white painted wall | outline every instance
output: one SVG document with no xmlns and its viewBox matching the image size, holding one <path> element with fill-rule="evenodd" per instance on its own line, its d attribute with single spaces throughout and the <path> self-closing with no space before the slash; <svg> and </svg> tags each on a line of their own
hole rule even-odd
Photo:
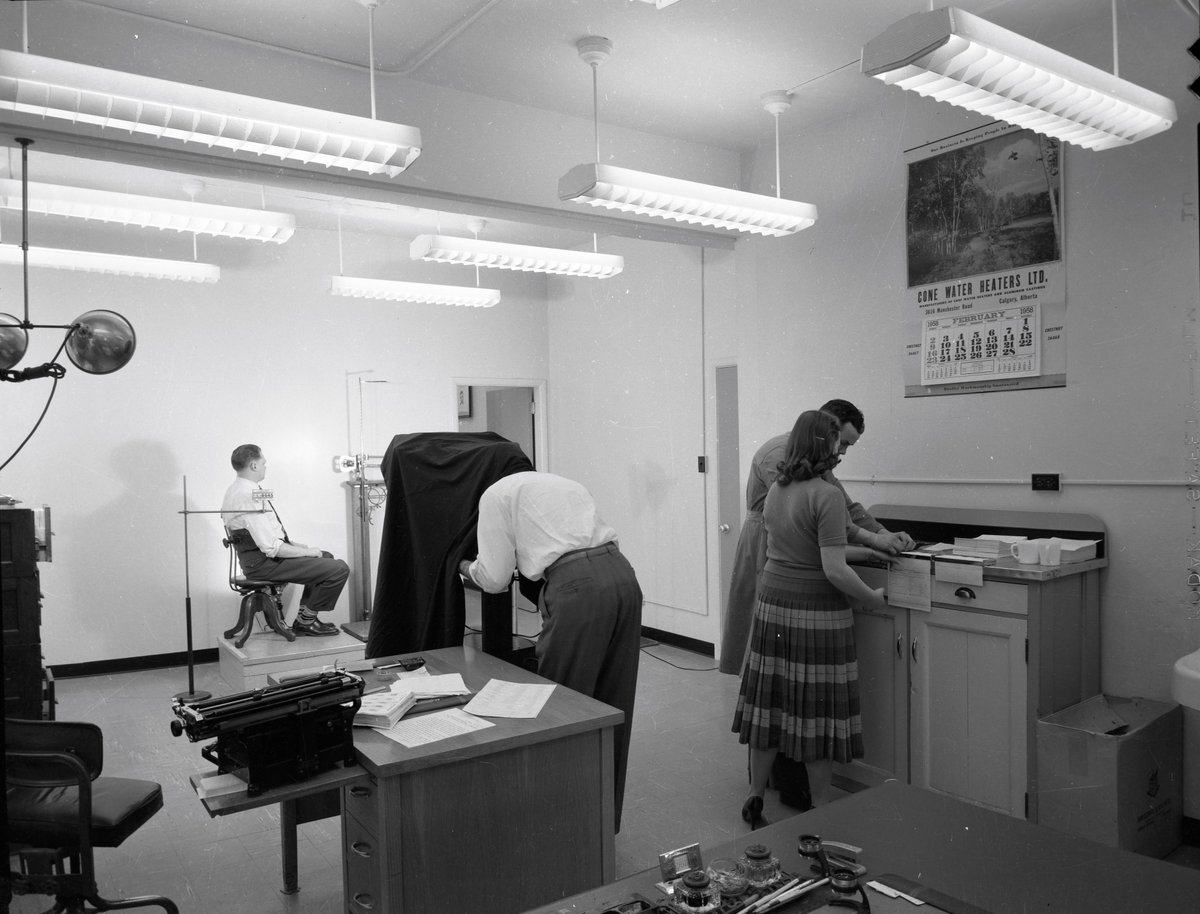
<svg viewBox="0 0 1200 914">
<path fill-rule="evenodd" d="M 602 284 L 497 276 L 506 301 L 491 312 L 353 304 L 328 297 L 320 281 L 337 261 L 330 233 L 299 234 L 283 248 L 220 246 L 224 278 L 216 287 L 178 287 L 101 277 L 43 274 L 35 278 L 34 315 L 64 321 L 93 306 L 128 314 L 140 334 L 132 365 L 107 379 L 69 373 L 27 451 L 0 475 L 0 491 L 55 507 L 55 562 L 44 566 L 46 661 L 66 664 L 183 649 L 182 477 L 187 474 L 191 507 L 215 507 L 229 479 L 228 450 L 248 438 L 267 448 L 277 503 L 296 538 L 346 551 L 344 495 L 328 457 L 359 447 L 357 371 L 391 382 L 366 388 L 368 451 L 378 453 L 395 432 L 454 428 L 453 378 L 547 380 L 550 439 L 548 469 L 584 480 L 618 531 L 648 594 L 646 624 L 715 643 L 720 637 L 715 522 L 703 509 L 715 480 L 696 473 L 695 456 L 713 452 L 712 373 L 717 364 L 738 363 L 742 456 L 829 396 L 846 396 L 865 409 L 868 432 L 842 468 L 852 491 L 860 500 L 1091 512 L 1109 524 L 1113 553 L 1103 592 L 1103 687 L 1116 694 L 1166 698 L 1171 661 L 1200 644 L 1187 578 L 1195 534 L 1186 483 L 1196 418 L 1196 101 L 1184 89 L 1195 73 L 1181 38 L 1195 29 L 1175 0 L 1144 0 L 1122 31 L 1122 75 L 1176 99 L 1182 122 L 1166 134 L 1123 150 L 1067 154 L 1068 385 L 1066 389 L 907 400 L 902 395 L 904 149 L 973 125 L 971 115 L 881 86 L 852 94 L 869 102 L 834 124 L 804 124 L 800 105 L 783 117 L 783 191 L 821 207 L 817 226 L 790 239 L 742 241 L 733 253 L 602 238 L 601 248 L 627 255 L 627 272 Z M 427 153 L 403 180 L 439 189 L 545 204 L 557 175 L 588 155 L 591 124 L 512 106 L 493 119 L 479 117 L 495 103 L 398 80 L 383 89 L 381 115 L 422 125 Z M 136 40 L 100 13 L 85 20 L 53 20 L 56 4 L 33 4 L 39 52 L 181 79 L 246 80 L 261 94 L 351 111 L 363 92 L 362 75 L 213 43 L 201 47 L 145 29 Z M 749 157 L 609 130 L 624 165 L 768 191 L 775 171 L 771 147 Z M 215 522 L 193 517 L 191 577 L 198 647 L 211 646 L 234 613 Z M 36 418 L 49 390 L 45 381 L 0 387 L 0 450 L 6 455 Z M 1035 471 L 1060 472 L 1068 484 L 1060 496 L 1034 495 L 1025 487 L 893 482 L 898 479 L 1017 478 Z M 1111 51 L 1106 15 L 1055 44 L 1105 67 Z M 362 236 L 347 241 L 364 270 L 395 271 L 398 257 L 384 239 Z M 19 275 L 0 269 L 0 310 L 18 310 Z M 17 4 L 0 7 L 0 41 L 18 47 Z M 1085 480 L 1170 481 L 1167 486 L 1080 485 Z M 47 359 L 47 338 L 27 361 Z M 850 69 L 830 80 L 863 80 Z"/>
<path fill-rule="evenodd" d="M 488 310 L 364 302 L 334 297 L 325 290 L 336 240 L 323 232 L 308 232 L 279 247 L 256 247 L 211 287 L 66 273 L 36 273 L 30 305 L 36 320 L 68 320 L 89 307 L 111 308 L 127 316 L 138 333 L 138 349 L 129 366 L 110 376 L 96 377 L 68 368 L 41 428 L 0 478 L 0 491 L 53 508 L 54 562 L 40 566 L 44 596 L 43 638 L 47 663 L 69 663 L 164 653 L 184 649 L 184 562 L 182 482 L 186 475 L 190 510 L 216 510 L 233 473 L 227 458 L 236 444 L 255 441 L 266 451 L 275 504 L 294 539 L 348 555 L 344 478 L 331 470 L 330 457 L 359 450 L 358 372 L 368 368 L 388 385 L 368 385 L 368 452 L 379 454 L 395 433 L 456 429 L 452 379 L 457 376 L 541 378 L 546 374 L 544 282 L 518 274 L 502 278 L 503 304 Z M 196 647 L 210 647 L 236 617 L 236 598 L 226 589 L 220 521 L 213 515 L 194 515 L 189 520 L 190 574 Z M 45 379 L 0 388 L 5 457 L 34 423 L 52 387 Z M 365 260 L 385 257 L 388 240 L 346 236 Z M 22 364 L 36 364 L 53 354 L 43 348 L 62 339 L 58 331 L 34 330 L 37 349 Z M 9 304 L 17 272 L 9 268 L 0 277 Z M 333 621 L 349 619 L 346 594 Z"/>
<path fill-rule="evenodd" d="M 848 481 L 849 492 L 866 505 L 882 502 L 1090 512 L 1108 524 L 1112 562 L 1103 579 L 1102 687 L 1115 694 L 1165 699 L 1173 660 L 1200 645 L 1200 620 L 1186 584 L 1198 538 L 1185 475 L 1193 449 L 1184 440 L 1196 431 L 1197 248 L 1196 125 L 1200 103 L 1185 90 L 1196 69 L 1183 47 L 1197 25 L 1172 0 L 1145 0 L 1121 32 L 1121 76 L 1176 100 L 1181 120 L 1171 131 L 1129 147 L 1094 154 L 1069 147 L 1066 157 L 1067 383 L 1066 388 L 904 400 L 901 368 L 905 303 L 904 223 L 905 185 L 904 150 L 982 123 L 968 113 L 881 85 L 873 102 L 835 123 L 815 125 L 783 120 L 783 187 L 822 175 L 817 202 L 821 219 L 814 228 L 784 240 L 739 243 L 742 321 L 739 342 L 742 456 L 744 463 L 764 439 L 789 429 L 798 412 L 838 395 L 857 403 L 866 414 L 866 433 L 838 471 Z M 1111 24 L 1103 15 L 1055 44 L 1102 68 L 1111 60 Z M 1031 472 L 1059 472 L 1066 482 L 1062 494 L 1033 494 L 1027 485 L 948 485 L 938 479 L 1028 479 Z M 749 167 L 759 190 L 773 178 L 773 150 L 763 149 Z M 850 70 L 831 79 L 862 79 Z M 927 478 L 931 483 L 891 482 Z"/>
<path fill-rule="evenodd" d="M 485 310 L 363 303 L 329 296 L 326 276 L 339 268 L 334 233 L 302 229 L 283 247 L 200 241 L 200 259 L 220 263 L 224 275 L 214 287 L 35 271 L 30 283 L 34 322 L 67 322 L 88 308 L 109 308 L 128 316 L 138 332 L 138 351 L 132 364 L 108 378 L 73 371 L 61 382 L 45 422 L 22 453 L 0 476 L 0 491 L 54 509 L 55 562 L 42 566 L 45 658 L 50 665 L 162 654 L 185 648 L 183 476 L 190 510 L 216 509 L 232 474 L 227 458 L 233 446 L 251 440 L 266 449 L 276 504 L 294 538 L 347 555 L 346 480 L 329 469 L 333 454 L 382 452 L 393 433 L 455 429 L 454 381 L 471 378 L 539 385 L 551 377 L 545 279 L 500 271 L 485 278 L 505 295 L 499 308 Z M 703 452 L 697 251 L 641 242 L 624 282 L 632 300 L 666 300 L 692 340 L 682 375 L 646 332 L 639 344 L 667 386 L 659 403 L 629 384 L 625 396 L 652 423 L 667 417 L 665 452 L 641 479 L 625 479 L 617 497 L 600 500 L 627 542 L 642 542 L 640 564 L 656 583 L 658 599 L 698 619 L 685 633 L 713 640 L 705 602 L 703 484 L 693 462 Z M 397 183 L 542 206 L 554 203 L 556 176 L 590 156 L 591 120 L 576 120 L 393 78 L 378 80 L 379 116 L 422 126 L 424 155 Z M 339 110 L 361 111 L 367 102 L 365 73 L 213 39 L 143 19 L 136 24 L 94 6 L 31 4 L 31 52 Z M 225 558 L 216 517 L 193 514 L 188 524 L 195 646 L 210 648 L 236 615 L 236 600 L 225 587 Z M 605 133 L 628 167 L 667 170 L 726 185 L 736 184 L 739 162 L 733 153 L 615 129 Z M 343 243 L 347 273 L 434 282 L 473 281 L 466 270 L 410 263 L 395 238 L 345 232 Z M 596 446 L 586 400 L 573 397 L 588 362 L 562 350 L 548 397 L 566 420 L 556 434 L 564 471 L 584 470 L 569 455 Z M 0 452 L 7 456 L 36 420 L 51 386 L 42 381 L 0 387 Z M 187 259 L 191 243 L 176 236 L 125 234 L 114 242 L 124 251 Z M 20 314 L 20 270 L 0 267 L 0 310 Z M 20 3 L 0 6 L 0 44 L 20 48 Z M 23 366 L 49 359 L 60 337 L 38 330 Z M 84 229 L 61 224 L 37 242 L 67 247 Z M 558 282 L 558 295 L 592 294 L 593 280 Z M 691 276 L 681 289 L 673 272 L 682 262 Z M 688 545 L 677 558 L 677 519 Z M 349 618 L 345 594 L 333 621 Z M 677 485 L 678 465 L 691 468 Z M 388 383 L 360 385 L 360 377 Z"/>
</svg>

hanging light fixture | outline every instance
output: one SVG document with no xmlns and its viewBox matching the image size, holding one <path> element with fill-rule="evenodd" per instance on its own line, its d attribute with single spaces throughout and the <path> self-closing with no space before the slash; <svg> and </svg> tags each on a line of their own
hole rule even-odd
<svg viewBox="0 0 1200 914">
<path fill-rule="evenodd" d="M 1173 101 L 952 6 L 909 15 L 863 46 L 860 71 L 883 82 L 1092 150 L 1100 150 L 1136 142 L 1168 129 L 1178 117 Z M 1114 61 L 1116 39 L 1114 21 Z"/>
<path fill-rule="evenodd" d="M 10 314 L 0 314 L 0 381 L 21 381 L 42 377 L 62 378 L 66 370 L 54 361 L 64 349 L 73 364 L 82 371 L 92 374 L 112 373 L 127 364 L 134 354 L 136 338 L 132 325 L 122 316 L 112 311 L 96 310 L 85 312 L 68 325 L 35 324 L 30 321 L 28 270 L 30 249 L 28 243 L 28 206 L 22 208 L 22 246 L 24 320 L 19 320 Z M 27 350 L 29 329 L 63 328 L 67 331 L 62 343 L 51 361 L 40 366 L 17 371 L 13 370 Z M 29 138 L 16 138 L 22 148 L 22 182 L 27 184 Z"/>
<path fill-rule="evenodd" d="M 789 235 L 811 226 L 817 218 L 817 209 L 811 204 L 771 197 L 601 164 L 599 147 L 597 71 L 599 66 L 611 53 L 612 43 L 606 38 L 591 36 L 577 42 L 578 55 L 592 68 L 594 121 L 596 138 L 595 163 L 579 165 L 567 172 L 559 181 L 559 198 L 599 207 L 697 225 L 771 236 Z"/>
<path fill-rule="evenodd" d="M 418 260 L 557 275 L 599 278 L 608 278 L 622 272 L 624 264 L 623 256 L 481 240 L 432 234 L 423 234 L 415 237 L 410 246 L 410 258 Z"/>
<path fill-rule="evenodd" d="M 344 275 L 344 267 L 342 237 L 342 217 L 345 206 L 338 207 L 337 220 L 339 264 L 339 274 L 330 277 L 330 292 L 335 295 L 356 298 L 454 306 L 481 307 L 493 307 L 501 301 L 501 293 L 496 289 L 398 281 L 364 277 L 348 277 Z"/>
<path fill-rule="evenodd" d="M 155 139 L 227 150 L 237 155 L 251 155 L 395 178 L 421 154 L 420 130 L 412 127 L 59 60 L 0 49 L 0 110 L 39 119 L 51 118 L 105 130 L 112 129 L 149 136 Z"/>
<path fill-rule="evenodd" d="M 130 277 L 193 282 L 217 282 L 220 277 L 220 268 L 213 264 L 69 249 L 34 247 L 23 248 L 13 244 L 0 244 L 0 265 L 27 265 L 33 267 L 68 270 Z"/>
<path fill-rule="evenodd" d="M 295 218 L 290 214 L 238 207 L 205 204 L 167 198 L 101 190 L 81 187 L 30 182 L 28 186 L 28 207 L 30 212 L 58 216 L 223 237 L 284 243 L 295 231 Z M 0 208 L 20 209 L 23 204 L 20 182 L 14 179 L 0 179 Z"/>
<path fill-rule="evenodd" d="M 500 291 L 494 289 L 387 280 L 371 278 L 339 276 L 331 277 L 331 294 L 349 297 L 428 304 L 475 307 L 493 307 L 501 301 Z"/>
</svg>

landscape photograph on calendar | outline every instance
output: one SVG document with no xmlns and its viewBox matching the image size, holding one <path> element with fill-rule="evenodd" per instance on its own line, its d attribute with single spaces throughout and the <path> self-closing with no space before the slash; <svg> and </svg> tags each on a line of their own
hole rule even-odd
<svg viewBox="0 0 1200 914">
<path fill-rule="evenodd" d="M 1061 152 L 1059 142 L 1024 129 L 1015 129 L 972 142 L 965 142 L 908 164 L 907 227 L 908 287 L 1021 268 L 1061 260 Z"/>
</svg>

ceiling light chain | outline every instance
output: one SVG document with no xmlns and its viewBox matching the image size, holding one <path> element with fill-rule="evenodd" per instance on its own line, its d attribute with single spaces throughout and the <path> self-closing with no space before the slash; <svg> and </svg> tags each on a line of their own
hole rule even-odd
<svg viewBox="0 0 1200 914">
<path fill-rule="evenodd" d="M 342 214 L 339 210 L 336 215 L 337 225 L 339 275 L 344 275 L 344 260 L 342 230 Z"/>
<path fill-rule="evenodd" d="M 194 180 L 187 180 L 184 185 L 185 194 L 187 193 L 193 206 L 195 205 L 195 199 L 198 192 L 203 189 L 202 183 Z M 198 261 L 198 232 L 192 230 L 193 261 Z"/>
<path fill-rule="evenodd" d="M 1119 77 L 1118 27 L 1117 0 L 1112 0 L 1111 6 L 1112 24 L 1112 69 L 1113 75 Z"/>
<path fill-rule="evenodd" d="M 599 36 L 587 36 L 576 43 L 577 51 L 582 60 L 589 65 L 592 74 L 594 139 L 595 149 L 595 160 L 598 165 L 600 161 L 600 149 L 598 107 L 598 66 L 610 56 L 613 45 L 609 39 Z"/>
<path fill-rule="evenodd" d="M 372 120 L 376 120 L 376 98 L 374 44 L 374 12 L 383 0 L 357 0 L 360 4 L 367 8 L 368 16 L 369 85 L 370 99 L 370 116 Z"/>
<path fill-rule="evenodd" d="M 785 90 L 776 90 L 762 94 L 761 101 L 764 109 L 774 117 L 775 163 L 775 181 L 776 197 L 781 199 L 780 150 L 779 118 L 782 113 L 790 108 L 792 95 Z"/>
</svg>

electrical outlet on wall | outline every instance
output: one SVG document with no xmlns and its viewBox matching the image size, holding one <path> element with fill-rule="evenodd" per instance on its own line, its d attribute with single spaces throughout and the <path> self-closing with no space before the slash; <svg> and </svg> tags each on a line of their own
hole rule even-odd
<svg viewBox="0 0 1200 914">
<path fill-rule="evenodd" d="M 1056 473 L 1034 473 L 1031 477 L 1031 486 L 1033 491 L 1060 491 L 1060 476 Z"/>
</svg>

